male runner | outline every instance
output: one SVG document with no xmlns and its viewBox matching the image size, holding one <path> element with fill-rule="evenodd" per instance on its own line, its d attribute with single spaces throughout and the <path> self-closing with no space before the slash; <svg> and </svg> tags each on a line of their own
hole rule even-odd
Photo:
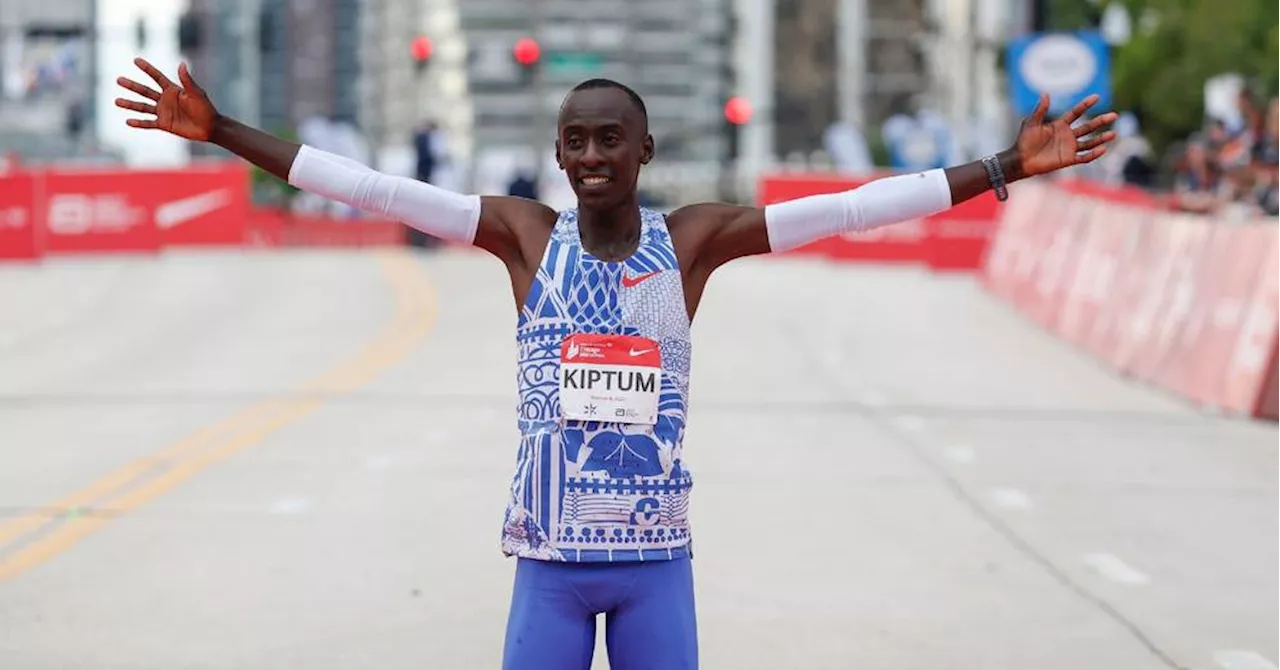
<svg viewBox="0 0 1280 670">
<path fill-rule="evenodd" d="M 117 99 L 116 106 L 150 115 L 127 123 L 221 146 L 295 186 L 398 220 L 441 239 L 476 245 L 500 259 L 508 270 L 518 314 L 517 331 L 520 447 L 502 534 L 502 550 L 518 559 L 504 653 L 505 669 L 587 670 L 593 654 L 596 615 L 606 613 L 608 656 L 613 670 L 697 668 L 697 650 L 688 509 L 692 477 L 682 458 L 691 353 L 689 328 L 709 276 L 735 258 L 790 249 L 830 235 L 863 230 L 938 213 L 993 188 L 1004 198 L 1006 183 L 1100 158 L 1115 134 L 1102 130 L 1117 118 L 1110 112 L 1071 128 L 1098 100 L 1090 97 L 1058 120 L 1046 123 L 1047 97 L 1022 125 L 1014 147 L 990 158 L 956 167 L 882 179 L 847 192 L 808 197 L 763 208 L 716 203 L 687 206 L 666 215 L 637 206 L 637 173 L 655 156 L 644 104 L 632 90 L 612 80 L 588 80 L 569 92 L 559 112 L 556 157 L 578 197 L 578 208 L 558 213 L 536 201 L 510 197 L 461 195 L 413 180 L 382 174 L 347 159 L 279 139 L 219 114 L 183 64 L 178 68 L 179 86 L 141 58 L 134 62 L 158 84 L 159 90 L 121 77 L 117 83 L 151 102 Z"/>
</svg>

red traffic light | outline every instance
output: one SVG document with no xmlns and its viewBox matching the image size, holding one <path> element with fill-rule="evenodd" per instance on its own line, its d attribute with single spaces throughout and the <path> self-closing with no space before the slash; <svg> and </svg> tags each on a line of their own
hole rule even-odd
<svg viewBox="0 0 1280 670">
<path fill-rule="evenodd" d="M 418 62 L 423 62 L 429 59 L 433 52 L 433 43 L 427 36 L 418 36 L 412 42 L 411 47 L 411 51 L 413 59 Z"/>
<path fill-rule="evenodd" d="M 515 60 L 521 65 L 527 67 L 536 64 L 540 57 L 540 46 L 537 41 L 530 38 L 521 38 L 514 46 L 513 53 Z"/>
<path fill-rule="evenodd" d="M 729 99 L 725 104 L 724 113 L 726 120 L 730 123 L 736 125 L 743 125 L 749 122 L 752 116 L 753 112 L 751 105 L 745 98 L 735 96 Z"/>
</svg>

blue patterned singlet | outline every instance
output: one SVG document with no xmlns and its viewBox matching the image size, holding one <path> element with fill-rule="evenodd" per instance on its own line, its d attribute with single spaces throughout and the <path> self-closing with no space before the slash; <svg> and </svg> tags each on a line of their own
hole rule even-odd
<svg viewBox="0 0 1280 670">
<path fill-rule="evenodd" d="M 642 226 L 638 250 L 625 261 L 605 262 L 589 254 L 581 244 L 576 210 L 561 212 L 519 317 L 517 328 L 520 448 L 502 535 L 504 555 L 555 561 L 608 562 L 677 559 L 691 554 L 687 514 L 692 478 L 681 461 L 691 358 L 690 330 L 679 267 L 663 214 L 641 208 Z M 642 336 L 659 343 L 662 365 L 657 423 L 648 425 L 562 419 L 559 402 L 560 343 L 574 333 Z"/>
</svg>

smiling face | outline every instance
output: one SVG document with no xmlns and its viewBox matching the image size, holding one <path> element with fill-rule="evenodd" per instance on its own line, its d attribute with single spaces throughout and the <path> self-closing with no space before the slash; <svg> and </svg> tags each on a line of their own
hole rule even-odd
<svg viewBox="0 0 1280 670">
<path fill-rule="evenodd" d="M 567 98 L 560 111 L 556 147 L 557 163 L 566 173 L 581 207 L 604 209 L 619 205 L 634 197 L 640 166 L 652 160 L 654 148 L 644 115 L 625 91 L 614 87 L 603 87 L 576 91 Z"/>
</svg>

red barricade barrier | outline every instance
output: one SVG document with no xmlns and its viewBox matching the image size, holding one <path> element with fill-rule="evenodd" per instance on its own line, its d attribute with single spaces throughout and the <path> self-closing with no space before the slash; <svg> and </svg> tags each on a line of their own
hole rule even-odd
<svg viewBox="0 0 1280 670">
<path fill-rule="evenodd" d="M 43 249 L 38 236 L 36 221 L 37 207 L 37 185 L 35 177 L 31 174 L 14 172 L 7 174 L 0 174 L 0 259 L 38 259 L 42 254 Z"/>
<path fill-rule="evenodd" d="M 1028 182 L 1017 186 L 1018 197 L 1011 198 L 1004 211 L 1000 234 L 995 235 L 988 246 L 980 279 L 987 289 L 1012 303 L 1018 303 L 1017 294 L 1034 265 L 1034 259 L 1039 250 L 1035 246 L 1036 234 L 1035 225 L 1042 213 L 1048 210 L 1056 193 L 1047 190 L 1044 185 L 1036 182 Z"/>
<path fill-rule="evenodd" d="M 258 247 L 346 247 L 401 246 L 407 242 L 407 226 L 397 221 L 374 217 L 362 217 L 351 219 L 337 219 L 317 214 L 293 213 L 270 209 L 252 208 L 248 217 L 246 245 Z"/>
<path fill-rule="evenodd" d="M 1061 197 L 1053 211 L 1063 224 L 1052 229 L 1043 228 L 1043 251 L 1033 260 L 1031 277 L 1033 281 L 1020 296 L 1024 311 L 1034 319 L 1050 329 L 1056 327 L 1081 255 L 1080 250 L 1086 245 L 1090 218 L 1094 213 L 1095 205 L 1092 201 L 1070 197 Z"/>
<path fill-rule="evenodd" d="M 284 213 L 251 207 L 249 170 L 240 162 L 199 163 L 180 170 L 55 169 L 0 175 L 0 258 L 33 258 L 42 253 L 155 252 L 167 247 L 202 246 L 337 246 L 341 247 L 394 246 L 405 244 L 406 226 L 396 221 L 365 217 L 342 220 L 322 215 Z"/>
<path fill-rule="evenodd" d="M 1124 276 L 1126 252 L 1136 243 L 1136 234 L 1142 230 L 1141 211 L 1130 207 L 1101 207 L 1094 205 L 1082 225 L 1087 228 L 1072 278 L 1064 291 L 1064 298 L 1057 322 L 1057 330 L 1066 338 L 1097 353 L 1101 350 L 1096 344 L 1109 332 L 1113 322 L 1108 317 L 1115 313 L 1116 284 Z"/>
<path fill-rule="evenodd" d="M 805 255 L 817 255 L 836 260 L 888 263 L 923 263 L 936 270 L 975 270 L 980 267 L 998 218 L 999 204 L 992 193 L 988 193 L 964 203 L 942 214 L 921 220 L 904 222 L 863 233 L 855 233 L 824 239 L 786 253 Z M 761 176 L 757 191 L 757 207 L 808 196 L 849 190 L 886 175 L 851 176 L 816 174 L 773 174 Z"/>
<path fill-rule="evenodd" d="M 1116 369 L 1202 405 L 1235 414 L 1275 418 L 1277 333 L 1280 322 L 1280 233 L 1275 222 L 1220 222 L 1205 217 L 1163 211 L 1131 193 L 1117 202 L 1098 198 L 1099 190 L 1083 194 L 1077 185 L 1069 189 L 1043 182 L 1020 184 L 983 261 L 982 283 L 990 291 L 1058 335 L 1086 349 Z"/>
<path fill-rule="evenodd" d="M 156 252 L 164 246 L 217 245 L 240 246 L 244 241 L 249 192 L 248 172 L 243 166 L 231 162 L 193 166 L 179 170 L 52 169 L 21 173 L 15 179 L 28 181 L 25 188 L 34 213 L 35 235 L 43 251 L 50 253 L 90 252 Z"/>
<path fill-rule="evenodd" d="M 1239 413 L 1256 412 L 1265 395 L 1259 387 L 1268 384 L 1274 385 L 1274 375 L 1268 380 L 1268 367 L 1274 367 L 1277 350 L 1277 321 L 1280 317 L 1280 290 L 1277 286 L 1280 281 L 1280 238 L 1273 224 L 1268 230 L 1267 254 L 1252 288 L 1246 308 L 1247 312 L 1237 333 L 1231 358 L 1226 370 L 1226 381 L 1222 404 L 1227 410 Z"/>
<path fill-rule="evenodd" d="M 148 189 L 152 192 L 155 203 L 154 216 L 163 246 L 239 246 L 245 242 L 250 198 L 250 176 L 246 165 L 237 161 L 204 166 L 193 166 L 182 171 L 153 173 Z"/>
<path fill-rule="evenodd" d="M 1126 185 L 1116 185 L 1077 179 L 1068 178 L 1055 180 L 1054 184 L 1058 188 L 1072 194 L 1100 199 L 1112 203 L 1121 203 L 1148 209 L 1164 210 L 1169 209 L 1169 199 L 1137 187 Z"/>
<path fill-rule="evenodd" d="M 38 219 L 46 251 L 51 254 L 77 252 L 157 252 L 160 248 L 160 235 L 154 220 L 154 205 L 147 201 L 145 184 L 130 173 L 86 170 L 82 172 L 50 171 L 35 174 L 42 192 Z"/>
<path fill-rule="evenodd" d="M 53 170 L 43 173 L 46 240 L 50 251 L 158 251 L 162 246 L 242 245 L 248 210 L 248 171 L 236 163 L 219 163 L 172 170 L 86 170 L 79 172 Z"/>
</svg>

